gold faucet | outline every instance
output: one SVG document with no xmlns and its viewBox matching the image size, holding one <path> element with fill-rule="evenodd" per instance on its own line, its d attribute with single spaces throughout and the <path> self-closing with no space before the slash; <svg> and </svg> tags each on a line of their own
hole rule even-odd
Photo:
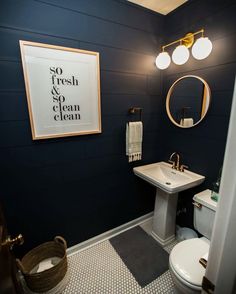
<svg viewBox="0 0 236 294">
<path fill-rule="evenodd" d="M 172 163 L 172 168 L 182 172 L 184 172 L 184 168 L 188 168 L 188 166 L 181 164 L 180 166 L 180 157 L 178 153 L 177 152 L 173 152 L 170 157 L 168 161 L 168 162 Z M 171 159 L 175 156 L 175 160 Z"/>
<path fill-rule="evenodd" d="M 172 162 L 172 168 L 178 170 L 180 170 L 180 157 L 178 153 L 177 152 L 173 152 L 170 156 L 169 160 L 168 160 L 171 164 Z M 175 156 L 175 160 L 171 159 Z"/>
</svg>

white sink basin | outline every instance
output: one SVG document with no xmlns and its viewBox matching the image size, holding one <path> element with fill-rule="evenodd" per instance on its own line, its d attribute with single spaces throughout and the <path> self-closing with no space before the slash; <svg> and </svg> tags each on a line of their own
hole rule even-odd
<svg viewBox="0 0 236 294">
<path fill-rule="evenodd" d="M 171 164 L 164 162 L 160 162 L 133 168 L 134 174 L 145 180 L 155 186 L 168 193 L 177 193 L 184 190 L 194 187 L 200 184 L 204 181 L 205 177 L 201 175 L 191 172 L 188 170 L 181 172 L 171 168 Z"/>
</svg>

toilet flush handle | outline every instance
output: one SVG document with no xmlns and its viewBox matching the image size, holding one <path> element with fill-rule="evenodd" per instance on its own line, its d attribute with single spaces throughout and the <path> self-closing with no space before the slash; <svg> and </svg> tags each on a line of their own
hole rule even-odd
<svg viewBox="0 0 236 294">
<path fill-rule="evenodd" d="M 199 203 L 195 201 L 191 203 L 193 204 L 193 205 L 199 209 L 203 208 L 202 207 L 202 204 Z"/>
<path fill-rule="evenodd" d="M 200 258 L 199 262 L 205 269 L 207 266 L 207 260 L 203 258 Z"/>
</svg>

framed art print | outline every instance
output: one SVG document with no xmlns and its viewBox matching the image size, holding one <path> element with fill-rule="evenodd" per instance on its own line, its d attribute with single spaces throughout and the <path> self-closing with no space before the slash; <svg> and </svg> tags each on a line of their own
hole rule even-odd
<svg viewBox="0 0 236 294">
<path fill-rule="evenodd" d="M 57 137 L 71 136 L 101 133 L 100 87 L 99 53 L 90 51 L 38 43 L 25 41 L 20 41 L 21 54 L 23 67 L 27 98 L 31 128 L 33 140 Z"/>
</svg>

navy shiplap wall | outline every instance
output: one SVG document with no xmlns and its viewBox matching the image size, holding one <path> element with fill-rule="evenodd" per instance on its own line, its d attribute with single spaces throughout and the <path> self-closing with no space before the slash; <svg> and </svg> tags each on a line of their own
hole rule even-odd
<svg viewBox="0 0 236 294">
<path fill-rule="evenodd" d="M 213 44 L 213 50 L 211 55 L 207 59 L 200 61 L 196 61 L 191 55 L 188 62 L 182 66 L 171 65 L 169 69 L 164 72 L 163 82 L 163 97 L 165 96 L 171 84 L 181 76 L 190 74 L 197 75 L 205 79 L 208 83 L 212 92 L 212 100 L 209 112 L 203 122 L 194 128 L 186 129 L 181 129 L 172 125 L 166 115 L 164 115 L 163 141 L 165 145 L 164 149 L 163 157 L 167 159 L 171 152 L 177 151 L 181 154 L 183 163 L 189 166 L 191 170 L 195 171 L 206 176 L 206 180 L 204 184 L 196 188 L 180 194 L 179 201 L 179 208 L 187 207 L 187 214 L 180 214 L 176 221 L 182 226 L 192 226 L 192 217 L 193 209 L 191 204 L 194 193 L 212 187 L 212 182 L 216 180 L 218 173 L 223 161 L 233 91 L 234 81 L 236 70 L 236 56 L 235 52 L 236 36 L 236 20 L 235 16 L 236 8 L 235 1 L 208 1 L 191 1 L 166 17 L 164 25 L 165 27 L 166 42 L 177 39 L 189 32 L 195 32 L 202 28 L 205 28 L 205 35 L 211 39 Z"/>
<path fill-rule="evenodd" d="M 49 0 L 7 0 L 0 3 L 0 60 L 1 72 L 0 95 L 0 138 L 1 185 L 0 194 L 11 234 L 22 233 L 26 239 L 24 251 L 59 234 L 66 238 L 69 246 L 73 245 L 152 211 L 154 203 L 154 189 L 133 175 L 132 168 L 135 164 L 128 164 L 125 154 L 125 123 L 131 119 L 127 113 L 130 106 L 143 107 L 144 134 L 143 159 L 135 165 L 147 163 L 160 159 L 161 147 L 158 137 L 161 126 L 161 77 L 154 64 L 157 46 L 160 46 L 163 27 L 163 17 L 123 1 L 109 0 L 71 0 L 67 1 Z M 101 78 L 102 134 L 37 141 L 32 141 L 25 92 L 19 46 L 20 39 L 96 51 L 100 52 Z"/>
<path fill-rule="evenodd" d="M 0 128 L 1 196 L 11 233 L 23 233 L 26 239 L 24 251 L 39 243 L 50 239 L 57 234 L 65 236 L 70 246 L 131 220 L 152 210 L 154 203 L 154 188 L 134 176 L 132 170 L 133 165 L 143 164 L 159 160 L 167 160 L 171 152 L 178 151 L 192 170 L 206 175 L 207 179 L 205 184 L 180 195 L 179 205 L 187 207 L 187 214 L 180 215 L 177 220 L 180 225 L 192 225 L 192 211 L 191 198 L 195 192 L 210 186 L 222 164 L 230 111 L 235 71 L 235 50 L 236 34 L 234 1 L 218 1 L 202 0 L 190 1 L 167 16 L 163 17 L 128 3 L 124 0 L 68 0 L 24 0 L 20 1 L 6 0 L 0 4 L 0 35 L 1 39 L 0 54 L 1 77 L 0 90 Z M 90 50 L 99 51 L 101 68 L 102 134 L 40 141 L 32 141 L 27 108 L 18 40 L 21 39 Z M 205 120 L 196 128 L 185 130 L 178 129 L 170 123 L 165 113 L 165 96 L 171 83 L 184 74 L 196 74 L 206 79 L 212 89 L 212 102 L 210 111 Z M 190 31 L 195 31 L 203 27 L 213 42 L 214 49 L 210 57 L 203 61 L 196 61 L 191 57 L 187 64 L 179 67 L 172 65 L 167 71 L 161 72 L 154 67 L 155 56 L 163 38 L 168 42 Z M 132 106 L 144 107 L 144 157 L 141 163 L 128 164 L 125 154 L 125 124 L 130 118 L 126 111 Z"/>
</svg>

